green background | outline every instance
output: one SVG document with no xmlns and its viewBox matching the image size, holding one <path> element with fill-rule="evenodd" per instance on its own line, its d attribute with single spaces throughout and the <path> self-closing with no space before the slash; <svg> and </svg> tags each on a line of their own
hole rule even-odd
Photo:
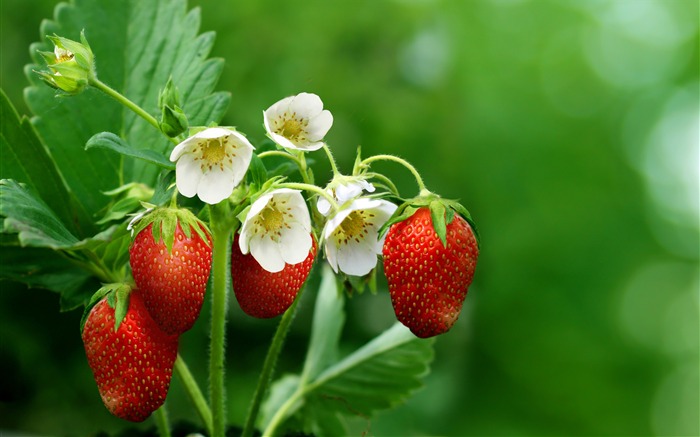
<svg viewBox="0 0 700 437">
<path fill-rule="evenodd" d="M 483 245 L 475 278 L 458 324 L 436 342 L 436 357 L 425 387 L 404 405 L 370 420 L 358 418 L 352 422 L 354 434 L 385 435 L 699 435 L 698 320 L 699 305 L 698 128 L 699 111 L 698 2 L 694 0 L 533 0 L 225 1 L 203 0 L 189 3 L 202 6 L 202 31 L 215 30 L 218 36 L 213 55 L 227 60 L 218 89 L 233 93 L 225 124 L 234 125 L 255 140 L 263 139 L 262 111 L 280 98 L 303 91 L 318 93 L 335 118 L 327 139 L 342 169 L 350 171 L 358 144 L 365 154 L 396 153 L 416 165 L 431 190 L 463 202 L 479 226 Z M 47 435 L 87 435 L 131 426 L 110 416 L 100 402 L 84 356 L 78 330 L 79 312 L 59 313 L 57 295 L 2 282 L 0 297 L 0 431 Z M 241 423 L 276 322 L 249 319 L 232 300 L 229 323 L 228 362 L 229 405 L 232 421 Z M 55 1 L 2 1 L 1 85 L 21 113 L 28 113 L 22 97 L 29 44 L 39 39 L 40 20 L 51 17 Z M 343 342 L 350 351 L 390 325 L 394 317 L 387 291 L 352 298 Z M 305 299 L 279 364 L 279 372 L 299 370 L 308 339 L 311 300 Z M 205 383 L 208 307 L 193 330 L 182 338 L 182 352 L 201 383 Z M 172 419 L 195 420 L 179 383 L 174 381 L 169 402 Z M 393 164 L 378 165 L 408 197 L 416 190 L 409 173 Z M 320 182 L 330 175 L 320 154 L 314 169 Z"/>
</svg>

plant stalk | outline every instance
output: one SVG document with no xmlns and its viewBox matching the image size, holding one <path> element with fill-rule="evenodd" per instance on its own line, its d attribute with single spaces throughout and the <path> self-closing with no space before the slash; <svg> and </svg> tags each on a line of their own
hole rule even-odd
<svg viewBox="0 0 700 437">
<path fill-rule="evenodd" d="M 366 166 L 373 162 L 378 161 L 392 161 L 398 163 L 402 165 L 410 171 L 413 175 L 416 181 L 421 195 L 425 195 L 430 194 L 426 187 L 422 178 L 414 166 L 407 161 L 403 159 L 393 155 L 383 154 L 372 156 L 362 161 L 361 165 Z"/>
<path fill-rule="evenodd" d="M 175 362 L 175 371 L 182 382 L 189 397 L 193 404 L 209 435 L 213 435 L 212 426 L 212 413 L 196 381 L 190 371 L 187 365 L 179 354 Z"/>
<path fill-rule="evenodd" d="M 305 285 L 299 292 L 291 306 L 284 314 L 278 326 L 266 356 L 253 399 L 252 399 L 248 414 L 241 437 L 252 437 L 255 425 L 263 397 L 267 390 L 276 364 L 287 334 L 295 315 L 297 305 L 305 288 Z"/>
<path fill-rule="evenodd" d="M 215 205 L 212 209 L 211 225 L 213 245 L 212 266 L 212 314 L 210 352 L 210 399 L 212 418 L 212 437 L 224 437 L 226 423 L 224 367 L 225 363 L 225 336 L 228 289 L 228 261 L 230 241 L 232 229 L 226 218 L 227 208 L 216 208 L 222 205 Z"/>
<path fill-rule="evenodd" d="M 156 410 L 154 414 L 154 418 L 156 422 L 156 426 L 160 437 L 171 437 L 171 434 L 168 417 L 166 406 L 164 403 L 161 407 Z"/>
<path fill-rule="evenodd" d="M 135 103 L 97 78 L 98 77 L 92 77 L 89 81 L 90 85 L 98 89 L 114 99 L 131 110 L 136 114 L 145 120 L 160 132 L 162 131 L 157 120 L 151 115 Z M 176 144 L 179 142 L 176 139 L 168 137 L 170 141 Z"/>
</svg>

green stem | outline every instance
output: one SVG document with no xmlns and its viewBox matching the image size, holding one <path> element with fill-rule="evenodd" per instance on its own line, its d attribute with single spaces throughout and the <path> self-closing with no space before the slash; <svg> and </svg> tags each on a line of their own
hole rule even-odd
<svg viewBox="0 0 700 437">
<path fill-rule="evenodd" d="M 163 404 L 159 409 L 155 411 L 154 416 L 159 436 L 162 437 L 171 437 L 171 433 L 169 423 L 167 411 L 165 404 Z"/>
<path fill-rule="evenodd" d="M 420 175 L 413 165 L 412 165 L 407 161 L 403 159 L 396 156 L 390 155 L 376 155 L 368 158 L 362 161 L 361 165 L 366 166 L 373 162 L 378 161 L 392 161 L 401 164 L 411 172 L 416 180 L 418 186 L 420 191 L 420 195 L 425 195 L 430 193 L 427 189 Z"/>
<path fill-rule="evenodd" d="M 314 185 L 314 179 L 312 174 L 309 174 L 309 170 L 307 164 L 305 156 L 305 152 L 301 151 L 296 153 L 299 164 L 300 173 L 305 184 Z"/>
<path fill-rule="evenodd" d="M 283 157 L 292 160 L 299 167 L 301 167 L 301 164 L 297 157 L 287 152 L 279 150 L 269 150 L 271 151 L 266 151 L 259 154 L 258 153 L 258 157 L 262 159 L 263 158 L 273 156 Z"/>
<path fill-rule="evenodd" d="M 274 435 L 278 428 L 288 416 L 288 412 L 299 400 L 303 395 L 305 391 L 305 386 L 301 380 L 299 386 L 297 389 L 282 405 L 276 412 L 262 433 L 262 437 L 270 437 Z"/>
<path fill-rule="evenodd" d="M 212 208 L 211 224 L 213 245 L 212 266 L 212 315 L 210 353 L 210 398 L 212 417 L 212 437 L 224 437 L 226 421 L 224 368 L 225 360 L 225 333 L 228 291 L 228 257 L 232 228 L 226 216 L 228 205 L 214 205 L 221 208 Z"/>
<path fill-rule="evenodd" d="M 323 148 L 328 158 L 333 174 L 334 177 L 340 174 L 339 173 L 336 163 L 332 154 L 329 147 L 324 142 Z"/>
<path fill-rule="evenodd" d="M 89 81 L 90 85 L 98 89 L 114 99 L 131 110 L 145 120 L 160 132 L 161 132 L 160 126 L 157 120 L 151 115 L 135 103 L 120 93 L 99 80 L 98 78 L 92 77 Z M 176 139 L 167 137 L 174 143 L 179 143 Z"/>
<path fill-rule="evenodd" d="M 197 383 L 186 364 L 179 354 L 175 362 L 175 371 L 182 382 L 189 397 L 206 428 L 208 434 L 212 435 L 212 413 Z"/>
<path fill-rule="evenodd" d="M 337 211 L 339 208 L 339 206 L 334 198 L 324 190 L 317 186 L 310 184 L 304 183 L 300 183 L 286 182 L 278 185 L 281 188 L 286 188 L 302 190 L 309 191 L 320 195 L 328 200 L 332 208 Z"/>
<path fill-rule="evenodd" d="M 267 390 L 280 353 L 290 326 L 294 318 L 297 305 L 305 288 L 303 286 L 289 309 L 284 313 L 276 331 L 264 362 L 262 371 L 251 404 L 241 437 L 252 437 L 255 425 L 263 397 Z"/>
</svg>

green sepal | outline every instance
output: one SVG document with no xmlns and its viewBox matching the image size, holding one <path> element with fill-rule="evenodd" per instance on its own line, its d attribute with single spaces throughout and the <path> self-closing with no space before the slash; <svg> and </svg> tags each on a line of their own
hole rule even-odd
<svg viewBox="0 0 700 437">
<path fill-rule="evenodd" d="M 446 209 L 444 204 L 439 200 L 433 200 L 429 205 L 429 209 L 431 214 L 432 224 L 435 231 L 442 244 L 445 248 L 447 244 L 446 237 L 446 230 L 445 213 Z"/>
<path fill-rule="evenodd" d="M 192 229 L 200 237 L 205 244 L 210 245 L 210 238 L 211 232 L 205 223 L 198 218 L 188 209 L 173 207 L 154 207 L 154 205 L 143 203 L 141 204 L 148 209 L 153 208 L 138 219 L 131 225 L 135 235 L 137 235 L 142 231 L 152 224 L 152 233 L 154 241 L 158 244 L 162 241 L 164 243 L 169 254 L 172 253 L 172 249 L 174 242 L 174 236 L 178 223 L 187 238 L 192 237 Z"/>
<path fill-rule="evenodd" d="M 392 216 L 379 230 L 379 239 L 383 236 L 393 224 L 404 221 L 413 215 L 419 208 L 428 207 L 430 210 L 433 227 L 444 247 L 446 244 L 446 226 L 454 220 L 455 214 L 458 214 L 464 218 L 470 226 L 474 234 L 477 243 L 477 247 L 480 247 L 480 237 L 476 225 L 467 209 L 456 200 L 444 199 L 436 194 L 428 192 L 427 194 L 422 194 L 414 198 L 407 200 L 399 206 Z"/>
<path fill-rule="evenodd" d="M 415 207 L 408 202 L 404 202 L 406 203 L 401 204 L 394 213 L 384 225 L 380 228 L 378 234 L 378 238 L 381 238 L 388 230 L 393 224 L 404 221 L 413 215 L 419 208 Z"/>
<path fill-rule="evenodd" d="M 94 306 L 106 298 L 109 306 L 115 310 L 115 322 L 114 331 L 117 331 L 128 311 L 129 303 L 129 297 L 132 290 L 131 285 L 122 283 L 111 283 L 109 284 L 104 284 L 98 291 L 93 294 L 85 308 L 80 323 L 80 332 L 82 333 L 83 329 L 88 317 Z"/>
<path fill-rule="evenodd" d="M 188 129 L 189 123 L 186 115 L 181 107 L 181 100 L 179 90 L 173 83 L 172 76 L 170 76 L 164 88 L 160 90 L 158 97 L 158 105 L 161 111 L 161 118 L 159 122 L 159 127 L 163 133 L 172 138 L 176 137 Z"/>
</svg>

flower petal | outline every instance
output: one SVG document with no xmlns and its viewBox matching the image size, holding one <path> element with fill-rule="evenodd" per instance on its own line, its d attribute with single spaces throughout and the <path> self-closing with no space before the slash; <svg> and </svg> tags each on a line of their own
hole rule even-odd
<svg viewBox="0 0 700 437">
<path fill-rule="evenodd" d="M 199 183 L 203 175 L 199 163 L 195 161 L 194 155 L 188 153 L 183 155 L 177 160 L 176 169 L 176 183 L 178 191 L 184 196 L 190 198 L 196 196 Z"/>
<path fill-rule="evenodd" d="M 193 137 L 190 137 L 181 142 L 175 147 L 171 153 L 170 158 L 169 158 L 171 162 L 175 162 L 185 153 L 191 151 L 191 148 L 195 146 L 197 142 L 197 139 Z"/>
<path fill-rule="evenodd" d="M 327 133 L 330 129 L 333 123 L 333 117 L 330 111 L 324 109 L 319 115 L 309 120 L 309 123 L 306 129 L 307 133 L 307 137 L 310 142 L 316 142 L 321 140 Z"/>
<path fill-rule="evenodd" d="M 297 114 L 297 116 L 310 119 L 320 114 L 323 109 L 323 103 L 319 96 L 315 94 L 302 92 L 293 97 L 289 105 L 289 111 Z"/>
<path fill-rule="evenodd" d="M 351 242 L 342 246 L 338 252 L 338 266 L 340 270 L 347 274 L 357 276 L 363 276 L 367 274 L 376 266 L 377 258 L 377 254 L 374 248 L 361 239 L 359 243 Z"/>
<path fill-rule="evenodd" d="M 237 134 L 236 132 L 229 129 L 218 127 L 212 127 L 203 130 L 197 133 L 191 138 L 206 139 L 212 139 L 226 137 L 233 134 Z"/>
<path fill-rule="evenodd" d="M 250 241 L 249 245 L 251 254 L 262 267 L 269 272 L 274 273 L 278 272 L 284 269 L 285 263 L 280 252 L 278 244 L 269 238 L 261 238 L 255 235 Z"/>
<path fill-rule="evenodd" d="M 222 170 L 216 167 L 201 176 L 197 190 L 197 194 L 200 199 L 206 203 L 211 204 L 216 204 L 229 197 L 232 193 L 235 186 L 234 181 L 234 176 L 233 172 L 227 169 Z"/>
<path fill-rule="evenodd" d="M 300 227 L 293 227 L 290 229 L 286 229 L 282 232 L 280 240 L 280 252 L 285 263 L 290 264 L 297 264 L 304 261 L 307 257 L 312 247 L 312 239 L 310 233 L 306 230 Z"/>
</svg>

